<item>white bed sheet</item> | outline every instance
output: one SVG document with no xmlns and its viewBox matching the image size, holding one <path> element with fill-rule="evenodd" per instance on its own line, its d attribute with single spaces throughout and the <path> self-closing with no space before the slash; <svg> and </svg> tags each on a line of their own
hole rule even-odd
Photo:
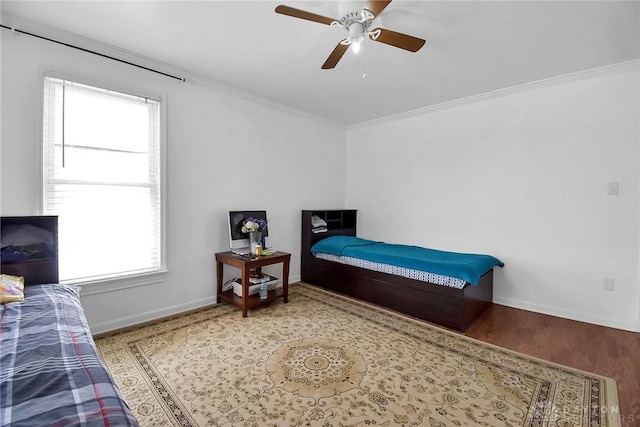
<svg viewBox="0 0 640 427">
<path fill-rule="evenodd" d="M 371 270 L 400 276 L 420 281 L 461 289 L 465 286 L 466 282 L 465 280 L 454 277 L 437 274 L 385 264 L 373 262 L 356 258 L 339 256 L 323 253 L 314 253 L 317 258 Z"/>
</svg>

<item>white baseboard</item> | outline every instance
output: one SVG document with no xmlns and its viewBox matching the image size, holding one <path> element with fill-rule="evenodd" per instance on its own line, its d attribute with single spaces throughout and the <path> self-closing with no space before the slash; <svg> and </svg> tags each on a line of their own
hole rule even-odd
<svg viewBox="0 0 640 427">
<path fill-rule="evenodd" d="M 290 284 L 301 281 L 301 276 L 299 275 L 295 276 L 290 276 L 289 280 L 289 284 Z"/>
<path fill-rule="evenodd" d="M 588 323 L 635 332 L 640 332 L 637 326 L 632 322 L 622 322 L 618 320 L 600 317 L 577 312 L 568 311 L 560 308 L 547 306 L 542 306 L 515 299 L 501 297 L 494 295 L 493 300 L 494 303 L 510 307 L 534 312 L 573 320 Z"/>
<path fill-rule="evenodd" d="M 133 315 L 95 324 L 90 324 L 90 329 L 93 335 L 99 334 L 116 330 L 147 322 L 192 310 L 211 305 L 216 303 L 216 295 L 213 296 L 183 304 L 168 306 L 160 310 L 150 311 Z"/>
<path fill-rule="evenodd" d="M 160 310 L 155 310 L 142 313 L 137 313 L 134 315 L 94 324 L 90 324 L 90 329 L 93 335 L 104 333 L 124 328 L 170 316 L 211 305 L 216 303 L 216 295 L 206 298 L 193 301 L 187 303 L 164 307 Z M 300 275 L 288 278 L 290 284 L 300 281 Z"/>
</svg>

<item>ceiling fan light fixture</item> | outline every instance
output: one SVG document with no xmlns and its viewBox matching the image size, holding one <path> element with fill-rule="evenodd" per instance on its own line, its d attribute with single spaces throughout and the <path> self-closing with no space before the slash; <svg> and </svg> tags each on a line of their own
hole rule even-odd
<svg viewBox="0 0 640 427">
<path fill-rule="evenodd" d="M 350 43 L 352 51 L 356 54 L 360 51 L 361 45 L 365 38 L 365 26 L 361 23 L 353 20 L 350 24 L 348 28 L 349 32 L 349 36 L 347 39 L 348 45 Z"/>
<path fill-rule="evenodd" d="M 393 0 L 367 0 L 360 11 L 347 13 L 338 20 L 284 5 L 280 5 L 275 8 L 276 13 L 336 27 L 341 27 L 348 32 L 348 36 L 344 38 L 338 43 L 322 66 L 322 69 L 333 69 L 350 47 L 355 54 L 359 51 L 366 37 L 377 42 L 412 52 L 416 52 L 424 46 L 426 40 L 405 34 L 382 28 L 377 28 L 370 31 L 373 22 Z M 363 78 L 367 74 L 363 73 Z"/>
<path fill-rule="evenodd" d="M 361 42 L 364 38 L 364 33 L 365 29 L 362 23 L 358 22 L 352 22 L 350 26 L 348 27 L 349 33 L 349 40 L 353 41 L 352 42 L 352 43 L 357 42 Z"/>
</svg>

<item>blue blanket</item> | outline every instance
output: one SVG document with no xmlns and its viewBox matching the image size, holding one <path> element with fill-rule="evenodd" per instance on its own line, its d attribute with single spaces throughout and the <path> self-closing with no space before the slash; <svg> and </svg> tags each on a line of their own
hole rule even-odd
<svg viewBox="0 0 640 427">
<path fill-rule="evenodd" d="M 496 266 L 504 267 L 503 263 L 494 257 L 489 255 L 448 252 L 408 245 L 389 244 L 350 236 L 331 236 L 316 243 L 310 250 L 314 253 L 325 253 L 340 256 L 351 257 L 384 264 L 459 278 L 475 285 L 479 282 L 481 276 Z"/>
</svg>

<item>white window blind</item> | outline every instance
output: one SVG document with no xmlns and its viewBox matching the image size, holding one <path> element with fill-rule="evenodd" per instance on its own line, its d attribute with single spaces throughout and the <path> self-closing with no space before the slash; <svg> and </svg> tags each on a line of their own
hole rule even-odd
<svg viewBox="0 0 640 427">
<path fill-rule="evenodd" d="M 45 80 L 44 98 L 43 155 L 44 179 L 43 192 L 45 214 L 59 216 L 59 262 L 60 280 L 64 282 L 92 280 L 158 271 L 161 267 L 161 257 L 160 122 L 159 101 L 48 77 Z"/>
</svg>

